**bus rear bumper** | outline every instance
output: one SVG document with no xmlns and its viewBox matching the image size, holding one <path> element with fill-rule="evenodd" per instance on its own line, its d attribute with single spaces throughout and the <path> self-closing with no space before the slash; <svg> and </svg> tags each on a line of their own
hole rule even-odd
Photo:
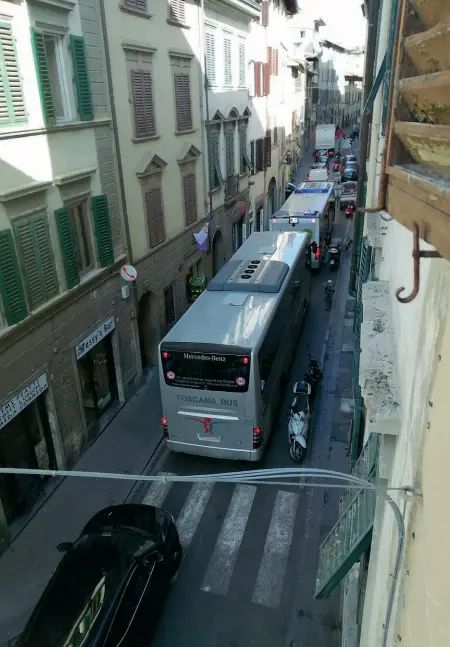
<svg viewBox="0 0 450 647">
<path fill-rule="evenodd" d="M 211 446 L 209 445 L 184 443 L 179 441 L 166 440 L 166 445 L 169 450 L 173 452 L 216 458 L 227 460 L 258 462 L 262 457 L 265 450 L 265 445 L 255 450 L 244 450 L 232 448 L 220 447 L 216 445 Z"/>
</svg>

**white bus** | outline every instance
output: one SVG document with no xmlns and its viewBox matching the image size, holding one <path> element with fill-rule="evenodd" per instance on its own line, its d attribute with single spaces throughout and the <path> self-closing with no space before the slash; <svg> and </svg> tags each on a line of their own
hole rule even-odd
<svg viewBox="0 0 450 647">
<path fill-rule="evenodd" d="M 302 182 L 291 194 L 279 211 L 273 214 L 270 220 L 270 231 L 307 232 L 311 237 L 310 243 L 316 243 L 317 248 L 311 251 L 311 269 L 316 270 L 320 269 L 325 255 L 324 238 L 332 233 L 335 215 L 334 196 L 334 182 Z"/>
<path fill-rule="evenodd" d="M 159 349 L 159 369 L 163 416 L 162 425 L 168 448 L 172 451 L 228 459 L 256 461 L 262 457 L 278 412 L 279 400 L 288 375 L 310 298 L 311 276 L 304 263 L 309 243 L 308 235 L 284 232 L 254 232 L 230 260 L 209 283 L 206 289 L 162 340 Z"/>
</svg>

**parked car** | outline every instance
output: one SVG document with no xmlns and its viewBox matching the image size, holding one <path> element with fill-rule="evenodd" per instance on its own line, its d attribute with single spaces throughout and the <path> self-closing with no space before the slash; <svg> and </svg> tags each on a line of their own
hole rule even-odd
<svg viewBox="0 0 450 647">
<path fill-rule="evenodd" d="M 357 163 L 357 156 L 352 154 L 348 154 L 344 156 L 342 162 L 345 168 L 349 163 Z"/>
<path fill-rule="evenodd" d="M 104 508 L 88 522 L 76 541 L 59 544 L 58 550 L 65 553 L 32 614 L 16 647 L 63 647 L 73 645 L 87 647 L 125 647 L 147 643 L 156 626 L 170 581 L 177 571 L 181 561 L 182 550 L 173 517 L 166 511 L 145 504 L 125 504 Z"/>
</svg>

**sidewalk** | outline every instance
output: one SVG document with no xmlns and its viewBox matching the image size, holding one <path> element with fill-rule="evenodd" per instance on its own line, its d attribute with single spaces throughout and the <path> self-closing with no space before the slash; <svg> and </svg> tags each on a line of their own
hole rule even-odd
<svg viewBox="0 0 450 647">
<path fill-rule="evenodd" d="M 62 481 L 0 559 L 0 647 L 6 647 L 11 639 L 20 633 L 38 599 L 62 556 L 55 548 L 58 543 L 74 539 L 91 516 L 101 508 L 123 502 L 131 493 L 135 484 L 129 481 L 71 478 L 67 477 Z M 120 411 L 75 466 L 76 470 L 141 474 L 148 471 L 150 459 L 157 449 L 161 439 L 159 424 L 161 414 L 158 376 L 156 370 L 147 381 Z"/>
</svg>

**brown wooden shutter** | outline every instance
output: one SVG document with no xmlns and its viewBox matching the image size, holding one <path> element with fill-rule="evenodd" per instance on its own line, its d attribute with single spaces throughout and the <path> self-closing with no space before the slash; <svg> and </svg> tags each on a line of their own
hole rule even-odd
<svg viewBox="0 0 450 647">
<path fill-rule="evenodd" d="M 264 73 L 263 80 L 263 95 L 267 97 L 270 93 L 270 68 L 269 63 L 265 63 L 264 66 L 263 75 Z"/>
<path fill-rule="evenodd" d="M 150 248 L 152 248 L 164 242 L 165 238 L 165 230 L 164 215 L 162 197 L 162 193 L 160 188 L 155 188 L 148 191 L 145 195 Z"/>
<path fill-rule="evenodd" d="M 256 140 L 256 172 L 258 172 L 264 170 L 264 138 L 259 138 L 261 139 Z"/>
<path fill-rule="evenodd" d="M 133 102 L 135 121 L 135 138 L 141 138 L 156 135 L 156 127 L 154 114 L 152 90 L 152 80 L 150 72 L 139 70 L 131 70 L 131 79 Z"/>
<path fill-rule="evenodd" d="M 261 23 L 262 26 L 267 27 L 269 24 L 269 1 L 267 0 L 263 0 L 262 4 Z"/>
<path fill-rule="evenodd" d="M 250 144 L 251 158 L 251 174 L 253 175 L 255 172 L 255 140 L 252 140 Z"/>
<path fill-rule="evenodd" d="M 177 129 L 178 132 L 192 130 L 193 126 L 192 119 L 192 112 L 190 92 L 190 77 L 186 74 L 180 74 L 174 74 L 175 94 L 176 107 Z"/>
<path fill-rule="evenodd" d="M 186 226 L 189 226 L 196 222 L 197 218 L 197 206 L 196 183 L 196 178 L 194 173 L 190 173 L 183 178 L 184 207 L 185 215 L 185 220 Z"/>
<path fill-rule="evenodd" d="M 270 69 L 272 70 L 273 60 L 273 49 L 270 47 L 268 47 L 267 50 L 267 62 L 268 64 Z"/>
<path fill-rule="evenodd" d="M 255 86 L 255 96 L 259 96 L 257 97 L 263 96 L 262 91 L 262 72 L 263 64 L 260 62 L 255 62 L 254 64 Z"/>
<path fill-rule="evenodd" d="M 279 51 L 277 48 L 275 51 L 275 68 L 274 75 L 278 76 L 279 72 Z"/>
</svg>

